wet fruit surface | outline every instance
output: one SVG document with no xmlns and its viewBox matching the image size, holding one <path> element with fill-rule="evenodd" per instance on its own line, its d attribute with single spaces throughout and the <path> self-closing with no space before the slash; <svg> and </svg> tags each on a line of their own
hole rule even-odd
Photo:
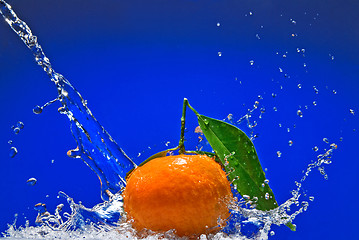
<svg viewBox="0 0 359 240">
<path fill-rule="evenodd" d="M 128 219 L 132 221 L 133 227 L 138 230 L 147 229 L 155 231 L 167 231 L 171 229 L 175 229 L 178 236 L 188 236 L 219 231 L 219 220 L 225 221 L 229 216 L 228 204 L 232 199 L 231 189 L 225 173 L 221 168 L 219 164 L 207 156 L 203 155 L 179 155 L 158 158 L 152 160 L 133 171 L 127 179 L 127 186 L 123 193 L 124 199 L 124 206 Z"/>
</svg>

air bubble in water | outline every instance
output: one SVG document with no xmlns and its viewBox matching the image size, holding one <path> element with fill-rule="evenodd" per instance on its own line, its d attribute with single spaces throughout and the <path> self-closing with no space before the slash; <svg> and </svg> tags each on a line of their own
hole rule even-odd
<svg viewBox="0 0 359 240">
<path fill-rule="evenodd" d="M 11 158 L 15 157 L 18 152 L 19 151 L 15 148 L 17 147 L 11 147 L 10 150 L 9 155 Z"/>
<path fill-rule="evenodd" d="M 293 141 L 291 140 L 288 141 L 289 146 L 292 146 L 293 145 Z"/>
<path fill-rule="evenodd" d="M 35 114 L 39 114 L 42 113 L 43 108 L 38 105 L 34 107 L 33 111 Z"/>
<path fill-rule="evenodd" d="M 351 109 L 349 110 L 352 115 L 356 114 L 355 113 L 353 109 Z"/>
<path fill-rule="evenodd" d="M 13 129 L 13 131 L 16 135 L 17 134 L 20 132 L 20 128 L 16 127 Z"/>
<path fill-rule="evenodd" d="M 313 147 L 313 150 L 316 152 L 319 150 L 317 146 Z"/>
<path fill-rule="evenodd" d="M 27 185 L 32 186 L 33 186 L 37 183 L 37 179 L 35 178 L 31 178 L 27 180 Z"/>
<path fill-rule="evenodd" d="M 268 191 L 265 195 L 265 199 L 268 200 L 269 200 L 270 197 Z"/>
<path fill-rule="evenodd" d="M 299 117 L 303 117 L 303 114 L 300 109 L 299 111 L 298 109 L 297 114 Z"/>
<path fill-rule="evenodd" d="M 323 141 L 328 144 L 329 142 L 330 141 L 326 138 L 323 138 Z"/>
<path fill-rule="evenodd" d="M 277 156 L 280 158 L 282 154 L 280 151 L 277 151 Z"/>
</svg>

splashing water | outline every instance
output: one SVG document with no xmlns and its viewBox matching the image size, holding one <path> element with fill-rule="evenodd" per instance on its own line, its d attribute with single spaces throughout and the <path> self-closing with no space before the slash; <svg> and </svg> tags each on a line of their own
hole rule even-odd
<svg viewBox="0 0 359 240">
<path fill-rule="evenodd" d="M 16 228 L 14 223 L 3 235 L 7 237 L 22 238 L 75 238 L 117 239 L 128 238 L 135 239 L 139 238 L 129 223 L 121 220 L 124 215 L 122 204 L 121 189 L 126 186 L 125 176 L 128 171 L 137 166 L 117 144 L 95 118 L 78 91 L 60 74 L 54 71 L 49 60 L 44 53 L 37 40 L 26 23 L 19 19 L 9 5 L 5 1 L 0 0 L 0 12 L 9 25 L 21 39 L 34 55 L 36 63 L 45 71 L 58 90 L 58 97 L 42 106 L 34 107 L 34 113 L 40 114 L 46 106 L 57 100 L 63 105 L 58 112 L 66 115 L 71 123 L 71 131 L 77 143 L 77 148 L 68 152 L 68 156 L 81 159 L 96 173 L 100 180 L 103 202 L 90 209 L 79 203 L 75 203 L 73 199 L 64 193 L 59 191 L 59 196 L 66 198 L 72 212 L 61 214 L 62 204 L 58 205 L 54 214 L 49 213 L 44 203 L 36 204 L 35 209 L 39 212 L 35 222 L 40 226 L 33 227 L 28 223 L 23 227 Z M 317 156 L 316 160 L 309 164 L 302 179 L 296 183 L 297 188 L 292 191 L 292 197 L 275 209 L 270 211 L 264 212 L 248 207 L 249 203 L 255 203 L 256 199 L 251 199 L 244 196 L 235 204 L 231 208 L 232 216 L 224 230 L 210 239 L 267 239 L 275 234 L 271 229 L 272 225 L 283 225 L 294 220 L 297 215 L 307 210 L 309 205 L 308 201 L 301 200 L 303 183 L 312 169 L 318 168 L 326 179 L 327 176 L 322 165 L 331 163 L 331 159 L 333 152 L 338 146 L 332 143 L 329 150 Z M 265 107 L 259 107 L 257 100 L 252 109 L 235 123 L 240 124 L 243 120 L 251 131 L 251 140 L 255 139 L 254 129 L 257 125 L 256 121 L 250 121 L 252 114 L 259 110 L 259 119 L 265 111 Z M 172 239 L 176 236 L 170 231 L 163 234 L 154 233 L 146 239 Z M 16 156 L 17 150 L 13 147 L 10 156 Z M 30 183 L 36 184 L 36 179 L 29 179 Z M 229 121 L 233 122 L 233 115 L 231 114 Z M 207 239 L 207 236 L 203 235 L 199 239 Z M 249 64 L 255 64 L 252 59 Z M 282 152 L 278 151 L 279 158 Z M 313 87 L 317 94 L 317 88 Z"/>
</svg>

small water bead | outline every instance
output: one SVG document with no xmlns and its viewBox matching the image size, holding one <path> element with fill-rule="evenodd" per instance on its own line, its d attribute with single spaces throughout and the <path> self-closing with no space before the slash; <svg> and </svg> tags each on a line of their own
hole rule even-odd
<svg viewBox="0 0 359 240">
<path fill-rule="evenodd" d="M 268 200 L 269 200 L 270 197 L 268 191 L 265 195 L 265 199 Z"/>
<path fill-rule="evenodd" d="M 55 160 L 51 160 L 52 165 L 53 164 Z"/>
<path fill-rule="evenodd" d="M 277 151 L 277 155 L 279 159 L 280 158 L 282 154 L 280 151 Z"/>
<path fill-rule="evenodd" d="M 283 69 L 279 67 L 279 72 L 281 72 L 282 74 L 283 70 Z"/>
<path fill-rule="evenodd" d="M 274 109 L 272 110 L 277 111 L 277 108 L 275 107 L 272 108 Z"/>
<path fill-rule="evenodd" d="M 217 26 L 218 27 L 222 26 L 221 25 L 218 21 Z"/>
<path fill-rule="evenodd" d="M 243 199 L 248 200 L 250 199 L 250 196 L 248 195 L 243 195 Z"/>
<path fill-rule="evenodd" d="M 15 157 L 18 152 L 17 148 L 15 147 L 11 147 L 10 150 L 9 155 L 11 158 Z"/>
<path fill-rule="evenodd" d="M 296 86 L 300 89 L 303 87 L 301 86 L 303 85 L 299 84 Z"/>
<path fill-rule="evenodd" d="M 353 109 L 351 109 L 349 110 L 352 115 L 356 114 L 355 113 Z"/>
<path fill-rule="evenodd" d="M 317 106 L 317 102 L 315 101 L 313 101 L 313 105 L 316 106 Z"/>
<path fill-rule="evenodd" d="M 289 146 L 292 146 L 293 145 L 293 141 L 291 140 L 289 140 L 288 143 Z"/>
<path fill-rule="evenodd" d="M 329 144 L 329 140 L 327 138 L 323 138 L 323 141 L 328 144 Z"/>
<path fill-rule="evenodd" d="M 307 66 L 306 63 L 303 63 L 303 66 L 306 67 Z"/>
<path fill-rule="evenodd" d="M 222 56 L 222 52 L 218 52 L 218 56 Z"/>
<path fill-rule="evenodd" d="M 310 201 L 314 201 L 314 196 L 310 196 L 309 199 Z"/>
<path fill-rule="evenodd" d="M 317 146 L 313 147 L 313 150 L 316 152 L 319 150 Z"/>
<path fill-rule="evenodd" d="M 253 14 L 250 10 L 249 15 L 253 15 Z"/>
<path fill-rule="evenodd" d="M 274 231 L 270 231 L 270 235 L 273 236 L 275 235 L 275 232 Z"/>
<path fill-rule="evenodd" d="M 17 134 L 20 132 L 20 128 L 16 127 L 13 129 L 13 131 L 16 135 Z"/>
<path fill-rule="evenodd" d="M 10 140 L 9 139 L 8 144 L 12 144 L 13 142 L 14 141 Z"/>
<path fill-rule="evenodd" d="M 290 128 L 287 128 L 287 132 L 289 133 L 290 132 Z"/>
<path fill-rule="evenodd" d="M 297 114 L 299 117 L 303 117 L 303 114 L 301 110 L 299 110 L 298 109 Z"/>
<path fill-rule="evenodd" d="M 23 129 L 24 127 L 24 123 L 20 121 L 18 121 L 17 126 L 18 128 Z"/>
<path fill-rule="evenodd" d="M 334 143 L 333 142 L 330 146 L 331 149 L 337 149 L 337 145 Z"/>
<path fill-rule="evenodd" d="M 334 95 L 338 93 L 336 92 L 338 91 L 334 90 L 332 91 Z"/>
<path fill-rule="evenodd" d="M 320 93 L 319 92 L 319 90 L 315 87 L 317 86 L 313 86 L 313 88 L 316 94 Z"/>
<path fill-rule="evenodd" d="M 42 113 L 43 109 L 43 108 L 38 105 L 34 107 L 33 111 L 35 114 L 39 114 Z"/>
<path fill-rule="evenodd" d="M 35 178 L 31 178 L 26 181 L 27 183 L 28 184 L 26 185 L 33 186 L 37 183 L 37 179 Z"/>
<path fill-rule="evenodd" d="M 276 93 L 272 93 L 272 97 L 276 97 L 278 95 Z"/>
<path fill-rule="evenodd" d="M 269 180 L 267 179 L 265 179 L 264 182 L 265 184 L 269 184 Z"/>
<path fill-rule="evenodd" d="M 254 60 L 251 60 L 249 61 L 251 66 L 255 65 L 254 64 Z"/>
<path fill-rule="evenodd" d="M 256 37 L 259 41 L 261 39 L 258 33 L 257 32 Z"/>
</svg>

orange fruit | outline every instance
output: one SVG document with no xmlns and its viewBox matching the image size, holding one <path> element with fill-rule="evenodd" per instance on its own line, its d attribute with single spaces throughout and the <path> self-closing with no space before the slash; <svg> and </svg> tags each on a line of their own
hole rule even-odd
<svg viewBox="0 0 359 240">
<path fill-rule="evenodd" d="M 178 236 L 189 236 L 212 233 L 219 230 L 219 220 L 225 221 L 230 216 L 228 206 L 233 198 L 229 182 L 224 171 L 222 170 L 220 165 L 211 158 L 205 155 L 178 155 L 174 156 L 168 156 L 154 159 L 134 170 L 127 178 L 127 185 L 123 193 L 124 203 L 124 210 L 126 211 L 128 220 L 132 220 L 132 226 L 139 231 L 146 229 L 163 232 L 173 229 Z"/>
</svg>

